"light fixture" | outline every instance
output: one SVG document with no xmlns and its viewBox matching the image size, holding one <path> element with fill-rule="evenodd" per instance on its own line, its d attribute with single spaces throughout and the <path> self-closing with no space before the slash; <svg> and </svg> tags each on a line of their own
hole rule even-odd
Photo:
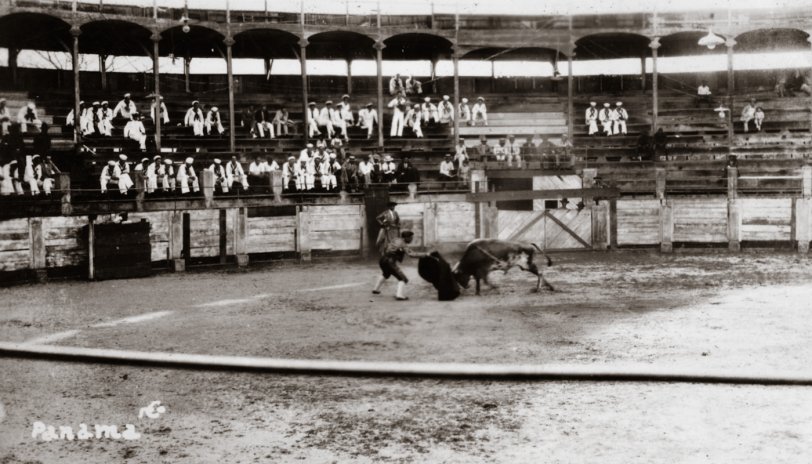
<svg viewBox="0 0 812 464">
<path fill-rule="evenodd" d="M 707 47 L 709 49 L 715 49 L 716 45 L 721 45 L 725 43 L 725 40 L 721 37 L 713 33 L 711 29 L 709 29 L 708 34 L 699 39 L 698 45 Z"/>
</svg>

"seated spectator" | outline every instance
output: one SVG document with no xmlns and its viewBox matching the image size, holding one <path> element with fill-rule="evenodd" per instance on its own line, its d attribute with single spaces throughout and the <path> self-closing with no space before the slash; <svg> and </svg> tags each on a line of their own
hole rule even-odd
<svg viewBox="0 0 812 464">
<path fill-rule="evenodd" d="M 557 149 L 556 164 L 558 167 L 559 160 L 563 160 L 570 164 L 573 162 L 572 153 L 573 145 L 567 134 L 562 134 L 560 143 Z"/>
<path fill-rule="evenodd" d="M 638 138 L 636 149 L 636 156 L 637 160 L 648 160 L 652 158 L 653 150 L 654 147 L 652 138 L 648 131 L 641 131 L 641 132 Z"/>
<path fill-rule="evenodd" d="M 759 106 L 755 107 L 754 122 L 757 131 L 761 132 L 762 130 L 762 126 L 765 116 L 763 109 Z"/>
<path fill-rule="evenodd" d="M 132 119 L 133 113 L 137 112 L 137 108 L 135 103 L 131 99 L 131 93 L 126 93 L 123 98 L 116 106 L 113 111 L 113 120 L 122 120 L 126 123 L 128 121 Z"/>
<path fill-rule="evenodd" d="M 332 138 L 336 132 L 332 122 L 334 109 L 332 100 L 327 100 L 325 103 L 325 107 L 320 110 L 318 114 L 318 119 L 317 121 L 319 134 L 326 133 L 327 138 Z"/>
<path fill-rule="evenodd" d="M 212 106 L 206 115 L 205 124 L 205 131 L 207 135 L 221 135 L 225 132 L 222 124 L 220 114 L 217 106 Z"/>
<path fill-rule="evenodd" d="M 65 126 L 66 128 L 70 128 L 74 127 L 75 123 L 75 110 L 71 109 L 66 117 Z M 79 104 L 80 128 L 82 130 L 84 119 L 84 114 L 86 110 L 86 106 L 84 101 L 80 101 Z"/>
<path fill-rule="evenodd" d="M 38 116 L 36 106 L 33 101 L 29 101 L 26 105 L 21 108 L 18 113 L 17 121 L 20 125 L 22 133 L 35 132 L 41 127 L 42 122 Z"/>
<path fill-rule="evenodd" d="M 423 120 L 423 124 L 427 126 L 430 124 L 436 124 L 439 120 L 439 115 L 438 110 L 436 105 L 432 103 L 430 97 L 425 97 L 423 103 L 420 108 Z"/>
<path fill-rule="evenodd" d="M 193 135 L 197 137 L 202 137 L 204 134 L 205 116 L 198 100 L 194 100 L 191 107 L 187 111 L 184 120 L 184 126 L 192 128 Z"/>
<path fill-rule="evenodd" d="M 482 122 L 486 127 L 488 124 L 487 113 L 487 109 L 484 98 L 480 96 L 477 99 L 477 103 L 475 103 L 471 112 L 471 121 L 472 125 L 478 125 L 479 122 Z"/>
<path fill-rule="evenodd" d="M 406 78 L 404 88 L 406 95 L 420 95 L 423 93 L 422 86 L 421 82 L 415 79 L 411 75 Z"/>
<path fill-rule="evenodd" d="M 38 187 L 45 195 L 50 196 L 53 188 L 54 188 L 57 176 L 61 172 L 53 162 L 50 155 L 43 155 L 42 157 L 38 155 L 34 155 L 32 158 L 32 162 L 34 167 L 34 177 Z"/>
<path fill-rule="evenodd" d="M 162 97 L 154 97 L 151 105 L 150 112 L 150 116 L 154 125 L 156 120 L 156 109 L 159 107 L 160 116 L 163 124 L 167 124 L 170 122 L 167 108 L 164 102 L 164 98 Z M 158 101 L 160 101 L 160 105 L 158 105 Z"/>
<path fill-rule="evenodd" d="M 159 177 L 163 182 L 164 171 L 164 165 L 160 155 L 155 155 L 152 160 L 152 162 L 147 164 L 145 169 L 146 185 L 146 194 L 153 194 L 158 188 Z"/>
<path fill-rule="evenodd" d="M 319 129 L 319 124 L 320 112 L 317 107 L 315 102 L 309 102 L 308 107 L 306 111 L 305 118 L 305 125 L 307 129 L 308 135 L 311 138 L 322 135 Z"/>
<path fill-rule="evenodd" d="M 199 180 L 194 169 L 193 162 L 194 164 L 194 159 L 190 157 L 185 159 L 185 163 L 180 165 L 178 169 L 176 178 L 181 190 L 181 195 L 186 195 L 192 192 L 196 193 L 199 192 Z"/>
<path fill-rule="evenodd" d="M 341 176 L 342 167 L 338 160 L 335 153 L 330 153 L 326 159 L 322 162 L 322 187 L 327 191 L 332 191 L 338 188 L 338 180 Z"/>
<path fill-rule="evenodd" d="M 448 95 L 444 95 L 442 101 L 438 106 L 438 110 L 439 122 L 447 125 L 453 123 L 454 119 L 454 110 L 453 105 L 449 102 L 450 97 Z"/>
<path fill-rule="evenodd" d="M 361 129 L 366 129 L 367 133 L 367 139 L 371 139 L 375 125 L 379 124 L 378 123 L 378 117 L 377 110 L 374 109 L 372 103 L 368 103 L 365 108 L 360 110 L 357 125 L 361 127 Z"/>
<path fill-rule="evenodd" d="M 162 184 L 162 188 L 164 192 L 171 193 L 175 191 L 176 187 L 176 176 L 174 164 L 171 159 L 167 158 L 168 159 L 164 159 L 164 165 L 163 169 L 158 171 L 158 176 Z"/>
<path fill-rule="evenodd" d="M 279 167 L 275 160 L 271 160 L 270 165 L 262 156 L 257 156 L 253 162 L 249 166 L 249 183 L 252 185 L 260 185 L 265 187 L 262 189 L 268 191 L 270 187 L 270 178 L 273 171 L 279 170 Z"/>
<path fill-rule="evenodd" d="M 100 176 L 100 190 L 103 195 L 108 192 L 108 188 L 118 188 L 118 179 L 120 172 L 118 169 L 117 164 L 114 160 L 109 160 L 106 166 L 102 170 Z"/>
<path fill-rule="evenodd" d="M 420 105 L 416 104 L 412 107 L 414 108 L 409 109 L 405 116 L 405 123 L 406 127 L 410 127 L 417 138 L 423 138 L 423 134 L 421 126 L 423 118 L 422 113 L 420 109 Z"/>
<path fill-rule="evenodd" d="M 620 135 L 618 134 L 627 135 L 627 121 L 629 117 L 628 113 L 625 108 L 622 107 L 623 103 L 619 101 L 616 104 L 616 108 L 612 110 L 610 114 L 610 118 L 613 122 L 613 135 Z"/>
<path fill-rule="evenodd" d="M 774 88 L 777 96 L 781 98 L 785 97 L 787 88 L 787 77 L 785 73 L 779 71 L 775 76 L 775 81 L 776 83 Z"/>
<path fill-rule="evenodd" d="M 611 136 L 613 133 L 613 129 L 612 110 L 609 103 L 604 103 L 604 108 L 599 111 L 598 119 L 601 123 L 604 135 Z"/>
<path fill-rule="evenodd" d="M 661 154 L 665 156 L 668 156 L 667 136 L 661 126 L 654 135 L 653 139 L 654 145 L 654 154 L 655 158 Z"/>
<path fill-rule="evenodd" d="M 344 142 L 337 136 L 332 139 L 327 147 L 327 150 L 335 153 L 338 159 L 342 161 L 345 157 Z"/>
<path fill-rule="evenodd" d="M 397 165 L 394 161 L 391 155 L 386 154 L 381 165 L 381 181 L 384 183 L 391 183 L 396 180 Z"/>
<path fill-rule="evenodd" d="M 748 102 L 742 110 L 741 117 L 740 119 L 743 125 L 744 132 L 749 132 L 749 121 L 753 120 L 755 116 L 756 108 L 756 98 L 751 98 L 750 102 Z"/>
<path fill-rule="evenodd" d="M 228 193 L 231 184 L 226 174 L 225 168 L 222 164 L 220 158 L 214 158 L 213 162 L 209 169 L 213 173 L 214 181 L 214 188 L 216 193 L 218 186 L 221 193 Z"/>
<path fill-rule="evenodd" d="M 361 160 L 357 165 L 357 174 L 359 181 L 365 188 L 372 183 L 371 178 L 371 174 L 374 162 L 373 161 L 373 155 L 370 155 L 368 160 Z"/>
<path fill-rule="evenodd" d="M 236 156 L 232 156 L 230 161 L 226 164 L 226 173 L 229 185 L 229 186 L 233 191 L 235 182 L 241 185 L 243 191 L 247 192 L 249 188 L 248 178 L 244 170 Z"/>
<path fill-rule="evenodd" d="M 459 105 L 458 109 L 459 123 L 461 124 L 472 125 L 471 110 L 470 106 L 468 104 L 468 98 L 462 98 Z"/>
<path fill-rule="evenodd" d="M 16 193 L 15 184 L 15 180 L 17 176 L 16 169 L 17 161 L 11 158 L 7 159 L 0 157 L 0 196 L 8 196 Z"/>
<path fill-rule="evenodd" d="M 255 138 L 257 137 L 255 128 L 255 124 L 254 113 L 255 115 L 254 105 L 249 105 L 249 107 L 243 109 L 240 114 L 240 123 L 241 127 L 248 128 L 251 135 Z"/>
<path fill-rule="evenodd" d="M 464 139 L 460 138 L 454 155 L 453 160 L 458 169 L 462 165 L 463 161 L 469 161 L 469 157 L 467 153 L 467 148 L 466 148 Z"/>
<path fill-rule="evenodd" d="M 439 167 L 439 178 L 441 182 L 453 182 L 456 178 L 456 170 L 450 154 L 446 154 L 444 159 L 441 163 Z"/>
<path fill-rule="evenodd" d="M 150 161 L 148 157 L 143 157 L 139 163 L 137 163 L 133 169 L 134 172 L 140 172 L 145 173 L 146 169 L 149 164 L 149 160 Z"/>
<path fill-rule="evenodd" d="M 11 118 L 9 109 L 7 106 L 7 100 L 4 98 L 0 98 L 0 137 L 4 136 L 8 131 L 8 129 L 11 123 Z"/>
<path fill-rule="evenodd" d="M 700 85 L 697 89 L 697 93 L 695 103 L 695 107 L 699 108 L 700 104 L 707 104 L 710 109 L 713 105 L 712 100 L 712 93 L 706 81 L 703 80 Z"/>
<path fill-rule="evenodd" d="M 108 137 L 112 137 L 113 122 L 112 124 L 113 116 L 113 111 L 109 108 L 109 104 L 107 101 L 103 101 L 97 111 L 98 129 L 100 135 Z"/>
<path fill-rule="evenodd" d="M 297 184 L 297 189 L 300 191 L 310 191 L 314 188 L 315 174 L 314 164 L 315 156 L 309 161 L 300 160 L 299 165 Z"/>
<path fill-rule="evenodd" d="M 370 171 L 370 179 L 372 184 L 377 184 L 383 182 L 383 175 L 380 156 L 376 153 L 371 156 L 371 160 L 368 164 Z"/>
<path fill-rule="evenodd" d="M 399 73 L 390 79 L 389 84 L 389 91 L 390 95 L 396 95 L 401 92 L 405 92 L 405 88 L 402 80 Z"/>
<path fill-rule="evenodd" d="M 119 154 L 119 160 L 116 166 L 119 190 L 122 195 L 126 195 L 130 189 L 135 185 L 130 175 L 130 167 L 127 161 L 128 157 L 123 154 Z"/>
<path fill-rule="evenodd" d="M 276 135 L 280 136 L 289 134 L 289 127 L 293 124 L 289 119 L 289 114 L 285 107 L 283 107 L 276 111 L 275 115 L 272 121 L 273 127 L 274 125 Z"/>
<path fill-rule="evenodd" d="M 497 145 L 493 147 L 493 153 L 494 157 L 497 162 L 503 163 L 507 160 L 509 152 L 509 148 L 506 144 L 506 138 L 500 138 Z"/>
<path fill-rule="evenodd" d="M 346 128 L 354 126 L 356 124 L 354 115 L 350 101 L 349 95 L 342 95 L 341 109 L 340 114 Z"/>
<path fill-rule="evenodd" d="M 402 184 L 407 185 L 411 183 L 419 183 L 420 176 L 418 171 L 416 167 L 412 164 L 409 158 L 404 158 L 401 164 L 398 169 L 396 176 L 398 184 Z"/>
<path fill-rule="evenodd" d="M 351 192 L 355 192 L 359 191 L 361 182 L 359 178 L 358 167 L 356 163 L 356 159 L 354 155 L 349 155 L 349 156 L 342 166 L 341 175 L 342 188 L 346 191 Z"/>
<path fill-rule="evenodd" d="M 475 147 L 477 160 L 482 161 L 488 161 L 492 153 L 492 149 L 488 143 L 487 139 L 484 135 L 480 135 L 480 144 Z"/>
<path fill-rule="evenodd" d="M 332 138 L 338 137 L 340 135 L 345 141 L 349 141 L 347 129 L 347 122 L 344 118 L 344 114 L 346 113 L 343 102 L 339 102 L 336 106 L 336 108 L 329 111 L 329 115 L 334 132 Z"/>
<path fill-rule="evenodd" d="M 516 140 L 514 135 L 508 135 L 507 152 L 507 163 L 509 167 L 513 167 L 515 164 L 515 167 L 521 168 L 523 163 L 521 155 L 522 151 L 520 143 Z"/>
<path fill-rule="evenodd" d="M 282 167 L 283 191 L 290 192 L 295 192 L 298 190 L 299 168 L 300 164 L 296 163 L 296 158 L 293 156 L 289 156 L 287 162 Z"/>
<path fill-rule="evenodd" d="M 535 159 L 539 157 L 539 148 L 534 142 L 532 136 L 527 136 L 525 143 L 521 147 L 521 155 L 529 161 Z"/>
<path fill-rule="evenodd" d="M 313 144 L 312 143 L 308 143 L 305 149 L 301 150 L 298 160 L 302 160 L 309 161 L 311 157 L 312 158 L 315 153 Z"/>
<path fill-rule="evenodd" d="M 86 117 L 86 121 L 83 125 L 83 136 L 102 136 L 100 125 L 101 125 L 100 104 L 98 101 L 94 101 L 87 110 L 85 117 Z"/>
<path fill-rule="evenodd" d="M 139 113 L 136 112 L 132 114 L 132 119 L 128 121 L 124 128 L 124 137 L 138 142 L 140 149 L 145 151 L 146 147 L 146 132 Z"/>
</svg>

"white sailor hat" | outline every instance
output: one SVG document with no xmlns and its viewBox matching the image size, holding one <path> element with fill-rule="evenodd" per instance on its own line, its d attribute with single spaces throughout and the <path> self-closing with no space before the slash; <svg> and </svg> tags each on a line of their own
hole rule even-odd
<svg viewBox="0 0 812 464">
<path fill-rule="evenodd" d="M 478 98 L 477 96 L 477 101 L 484 101 L 484 97 L 480 96 Z"/>
<path fill-rule="evenodd" d="M 79 104 L 81 105 L 85 104 L 84 100 L 80 100 Z M 0 101 L 5 101 L 5 99 L 0 99 Z"/>
<path fill-rule="evenodd" d="M 414 107 L 415 109 L 416 107 L 416 109 L 420 107 L 420 105 L 419 104 L 415 104 Z"/>
<path fill-rule="evenodd" d="M 467 103 L 469 100 L 466 98 L 462 98 L 461 101 L 463 103 Z"/>
<path fill-rule="evenodd" d="M 101 104 L 104 105 L 109 105 L 109 102 L 107 101 L 102 101 Z"/>
<path fill-rule="evenodd" d="M 119 157 L 120 160 L 125 161 L 128 159 L 126 155 L 124 154 L 120 154 Z"/>
<path fill-rule="evenodd" d="M 308 103 L 308 106 L 316 106 L 316 103 L 311 101 L 311 102 Z"/>
<path fill-rule="evenodd" d="M 40 155 L 36 154 L 32 156 L 32 160 L 33 160 L 40 157 Z"/>
<path fill-rule="evenodd" d="M 185 159 L 185 163 L 187 164 L 191 164 L 195 161 L 194 160 L 192 157 L 188 157 Z"/>
<path fill-rule="evenodd" d="M 160 155 L 156 155 L 153 157 L 153 161 L 156 161 L 161 159 L 161 156 Z"/>
<path fill-rule="evenodd" d="M 125 93 L 124 96 L 124 98 L 130 98 L 131 96 L 131 94 L 129 93 Z"/>
<path fill-rule="evenodd" d="M 142 163 L 150 161 L 149 160 L 149 158 L 147 157 L 143 157 L 141 161 Z"/>
<path fill-rule="evenodd" d="M 622 102 L 618 101 L 617 103 L 616 101 L 616 106 L 622 106 L 623 104 Z"/>
<path fill-rule="evenodd" d="M 115 161 L 113 160 L 109 160 L 107 164 L 110 166 L 114 166 L 115 165 Z"/>
<path fill-rule="evenodd" d="M 384 157 L 384 161 L 388 161 L 386 162 L 392 161 L 392 156 L 388 154 L 387 153 Z"/>
<path fill-rule="evenodd" d="M 347 100 L 349 99 L 349 95 L 345 94 L 341 97 L 343 99 L 341 100 L 347 99 Z"/>
<path fill-rule="evenodd" d="M 370 107 L 374 106 L 373 103 L 369 102 L 371 103 L 367 103 L 366 107 Z"/>
<path fill-rule="evenodd" d="M 427 96 L 427 97 L 424 98 L 425 103 L 426 102 L 430 102 L 431 98 Z"/>
<path fill-rule="evenodd" d="M 193 100 L 192 103 L 192 105 L 199 104 L 199 101 L 197 100 Z"/>
<path fill-rule="evenodd" d="M 211 109 L 212 112 L 218 112 L 218 107 L 214 106 Z"/>
<path fill-rule="evenodd" d="M 100 105 L 100 102 L 99 101 L 96 101 L 92 102 L 93 107 L 94 106 L 96 106 Z"/>
<path fill-rule="evenodd" d="M 168 165 L 172 165 L 173 163 L 173 161 L 171 159 L 167 158 L 164 161 L 164 163 Z"/>
<path fill-rule="evenodd" d="M 28 108 L 33 109 L 34 109 L 35 105 L 36 104 L 32 101 L 27 104 Z"/>
<path fill-rule="evenodd" d="M 324 103 L 327 105 L 332 105 L 333 101 L 332 103 L 332 100 L 328 100 Z"/>
<path fill-rule="evenodd" d="M 221 162 L 222 161 L 218 158 L 214 158 L 213 162 L 216 164 L 220 164 Z"/>
<path fill-rule="evenodd" d="M 610 103 L 607 102 L 606 104 L 605 102 L 603 106 L 608 108 L 609 107 L 611 106 Z"/>
<path fill-rule="evenodd" d="M 306 148 L 312 148 L 315 146 L 311 143 L 307 143 L 309 144 L 306 144 Z"/>
<path fill-rule="evenodd" d="M 331 159 L 335 159 L 336 157 L 336 153 L 332 152 L 334 153 L 330 153 L 329 156 Z"/>
<path fill-rule="evenodd" d="M 295 160 L 295 157 L 291 155 L 291 156 L 288 157 L 288 160 Z"/>
<path fill-rule="evenodd" d="M 336 106 L 341 107 L 345 106 L 344 105 L 344 103 L 342 102 L 338 102 Z"/>
<path fill-rule="evenodd" d="M 596 106 L 596 102 L 595 101 L 591 101 L 588 103 L 592 106 Z"/>
<path fill-rule="evenodd" d="M 450 99 L 451 98 L 447 95 L 443 95 L 443 100 L 447 100 L 446 101 Z"/>
</svg>

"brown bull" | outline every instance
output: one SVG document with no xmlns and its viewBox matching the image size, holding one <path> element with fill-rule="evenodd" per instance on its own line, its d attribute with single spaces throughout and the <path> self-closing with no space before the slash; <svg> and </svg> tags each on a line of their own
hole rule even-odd
<svg viewBox="0 0 812 464">
<path fill-rule="evenodd" d="M 534 291 L 538 291 L 542 282 L 549 290 L 554 290 L 553 286 L 545 280 L 540 270 L 533 260 L 537 251 L 547 260 L 548 267 L 552 265 L 550 258 L 535 244 L 529 244 L 518 242 L 494 239 L 479 239 L 471 242 L 467 247 L 463 255 L 452 271 L 455 279 L 463 288 L 468 288 L 472 276 L 476 281 L 476 294 L 480 296 L 480 281 L 484 281 L 488 286 L 494 287 L 488 280 L 488 274 L 494 270 L 503 270 L 505 273 L 514 266 L 537 275 L 537 284 Z"/>
</svg>

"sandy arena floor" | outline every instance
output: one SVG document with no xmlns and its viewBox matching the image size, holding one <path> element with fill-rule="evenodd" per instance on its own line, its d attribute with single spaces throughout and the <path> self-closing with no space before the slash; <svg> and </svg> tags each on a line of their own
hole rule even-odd
<svg viewBox="0 0 812 464">
<path fill-rule="evenodd" d="M 0 289 L 0 340 L 121 349 L 319 359 L 498 363 L 575 363 L 584 365 L 629 362 L 678 367 L 808 370 L 812 352 L 812 261 L 796 254 L 767 252 L 662 255 L 646 252 L 557 254 L 545 275 L 558 291 L 531 294 L 535 278 L 518 270 L 492 278 L 500 287 L 442 304 L 409 262 L 409 302 L 395 302 L 393 281 L 379 297 L 369 293 L 378 271 L 374 263 L 330 261 L 307 265 L 284 264 L 241 271 L 194 272 L 128 281 L 64 282 Z M 812 446 L 812 388 L 684 384 L 557 382 L 478 382 L 310 377 L 183 371 L 0 359 L 0 463 L 69 463 L 440 462 L 684 463 L 703 462 L 803 462 Z M 30 437 L 35 420 L 51 425 L 135 424 L 140 440 L 44 441 Z M 167 412 L 156 419 L 138 418 L 138 410 L 156 399 L 167 406 Z"/>
</svg>

